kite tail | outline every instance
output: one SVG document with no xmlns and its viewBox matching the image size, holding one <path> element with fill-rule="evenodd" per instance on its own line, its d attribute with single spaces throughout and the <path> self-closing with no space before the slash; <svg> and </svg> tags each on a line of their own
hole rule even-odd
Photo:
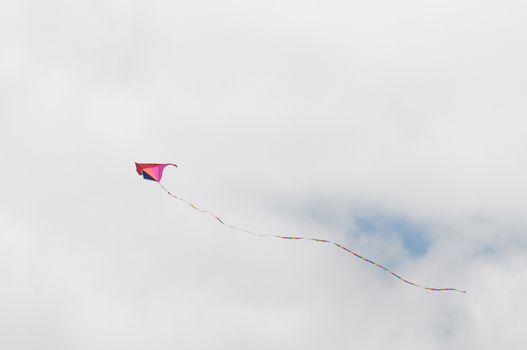
<svg viewBox="0 0 527 350">
<path fill-rule="evenodd" d="M 173 194 L 159 182 L 158 182 L 161 187 L 168 195 L 188 205 L 198 212 L 205 213 L 214 218 L 223 225 L 235 230 L 239 231 L 260 237 L 271 237 L 290 240 L 306 240 L 333 245 L 351 254 L 358 258 L 379 268 L 389 273 L 401 281 L 410 285 L 430 291 L 454 291 L 462 293 L 467 293 L 467 291 L 454 288 L 434 288 L 421 285 L 410 281 L 404 278 L 390 269 L 378 263 L 360 255 L 357 253 L 338 243 L 328 240 L 323 239 L 298 236 L 285 236 L 274 234 L 259 233 L 232 225 L 226 223 L 220 218 L 210 211 L 201 209 L 190 202 Z"/>
</svg>

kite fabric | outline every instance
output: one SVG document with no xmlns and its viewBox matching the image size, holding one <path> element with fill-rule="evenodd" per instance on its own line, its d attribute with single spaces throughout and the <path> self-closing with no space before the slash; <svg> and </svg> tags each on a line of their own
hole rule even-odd
<svg viewBox="0 0 527 350">
<path fill-rule="evenodd" d="M 410 285 L 430 291 L 454 291 L 462 293 L 467 293 L 466 291 L 454 288 L 436 288 L 425 286 L 409 281 L 388 268 L 357 253 L 338 243 L 329 240 L 298 236 L 287 236 L 275 234 L 263 233 L 258 233 L 232 225 L 226 223 L 219 217 L 210 211 L 201 209 L 188 201 L 171 193 L 160 181 L 164 168 L 170 165 L 177 166 L 177 165 L 169 163 L 159 164 L 151 164 L 135 163 L 137 172 L 138 174 L 143 176 L 146 180 L 156 181 L 165 192 L 172 197 L 188 205 L 198 212 L 205 213 L 215 218 L 218 222 L 227 227 L 236 230 L 259 237 L 271 237 L 290 240 L 306 240 L 333 245 L 353 255 L 358 258 L 383 270 L 389 273 L 401 281 Z"/>
<path fill-rule="evenodd" d="M 167 163 L 163 164 L 149 163 L 139 163 L 135 162 L 137 174 L 142 175 L 144 179 L 158 182 L 161 180 L 163 171 L 165 167 L 169 166 L 173 166 L 177 167 L 177 164 Z"/>
</svg>

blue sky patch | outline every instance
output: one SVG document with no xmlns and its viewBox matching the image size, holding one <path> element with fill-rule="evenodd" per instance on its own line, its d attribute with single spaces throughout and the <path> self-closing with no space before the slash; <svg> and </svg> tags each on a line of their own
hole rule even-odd
<svg viewBox="0 0 527 350">
<path fill-rule="evenodd" d="M 409 256 L 415 258 L 421 257 L 426 254 L 430 247 L 431 241 L 423 225 L 412 221 L 401 215 L 388 214 L 383 211 L 372 209 L 361 209 L 357 210 L 349 209 L 343 209 L 347 206 L 325 205 L 318 204 L 307 206 L 306 209 L 310 217 L 330 228 L 335 229 L 343 230 L 354 236 L 359 236 L 363 235 L 381 238 L 385 237 L 387 241 L 395 239 L 400 242 Z"/>
<path fill-rule="evenodd" d="M 430 245 L 430 241 L 423 230 L 418 225 L 411 222 L 402 217 L 396 216 L 388 216 L 377 213 L 372 215 L 359 215 L 354 218 L 355 225 L 359 234 L 374 235 L 383 235 L 389 237 L 395 236 L 403 245 L 408 254 L 413 257 L 419 257 L 424 255 L 428 250 Z"/>
</svg>

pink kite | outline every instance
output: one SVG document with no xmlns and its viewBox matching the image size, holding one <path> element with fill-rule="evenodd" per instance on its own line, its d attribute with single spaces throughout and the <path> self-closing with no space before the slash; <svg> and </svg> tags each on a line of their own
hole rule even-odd
<svg viewBox="0 0 527 350">
<path fill-rule="evenodd" d="M 150 180 L 158 182 L 161 180 L 164 168 L 170 165 L 177 167 L 177 164 L 167 163 L 158 164 L 154 163 L 139 163 L 135 163 L 138 175 L 142 175 L 144 179 Z"/>
<path fill-rule="evenodd" d="M 148 180 L 156 181 L 167 194 L 191 207 L 198 212 L 205 213 L 215 218 L 221 224 L 231 229 L 236 230 L 259 237 L 271 237 L 288 240 L 308 240 L 323 244 L 330 244 L 354 256 L 387 272 L 403 282 L 416 287 L 432 291 L 454 291 L 462 293 L 466 293 L 466 291 L 454 288 L 438 288 L 417 284 L 405 278 L 391 270 L 391 269 L 365 257 L 336 242 L 324 239 L 292 235 L 285 235 L 270 233 L 259 233 L 226 223 L 219 217 L 212 212 L 200 208 L 188 201 L 172 193 L 165 187 L 160 182 L 164 168 L 170 165 L 178 167 L 177 165 L 169 163 L 160 164 L 142 163 L 135 163 L 136 167 L 137 173 Z"/>
</svg>

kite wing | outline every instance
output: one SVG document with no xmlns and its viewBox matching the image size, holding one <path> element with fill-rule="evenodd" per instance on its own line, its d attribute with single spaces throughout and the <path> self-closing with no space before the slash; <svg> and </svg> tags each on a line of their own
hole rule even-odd
<svg viewBox="0 0 527 350">
<path fill-rule="evenodd" d="M 142 175 L 144 179 L 159 182 L 161 179 L 164 168 L 170 165 L 177 167 L 177 164 L 167 163 L 163 163 L 159 164 L 155 163 L 139 163 L 135 163 L 138 175 Z"/>
</svg>

